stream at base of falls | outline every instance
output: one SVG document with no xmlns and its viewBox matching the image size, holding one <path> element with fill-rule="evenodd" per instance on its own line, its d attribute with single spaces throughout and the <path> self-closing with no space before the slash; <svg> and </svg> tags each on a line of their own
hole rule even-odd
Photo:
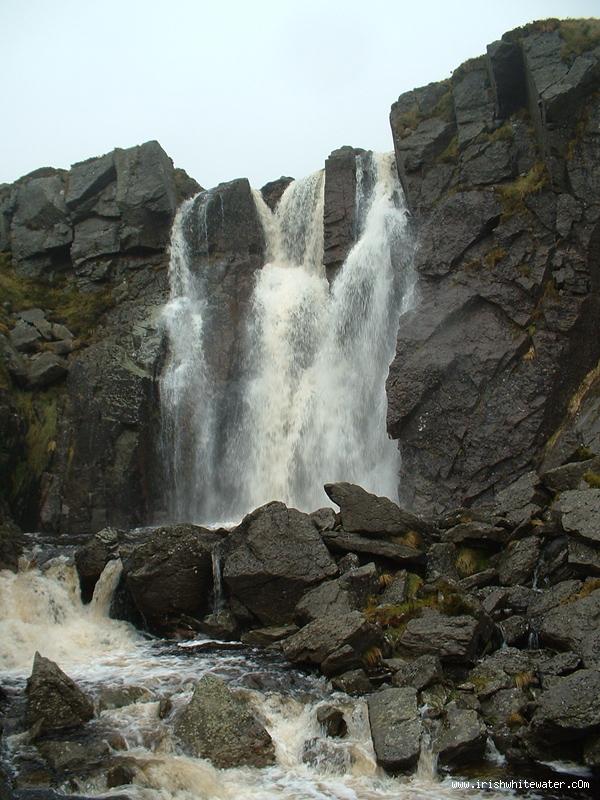
<svg viewBox="0 0 600 800">
<path fill-rule="evenodd" d="M 77 573 L 69 549 L 53 550 L 49 561 L 38 546 L 22 562 L 20 573 L 0 572 L 0 704 L 4 717 L 2 761 L 20 789 L 51 786 L 64 794 L 115 796 L 144 800 L 431 800 L 505 797 L 514 793 L 453 787 L 453 777 L 437 775 L 434 758 L 424 742 L 418 768 L 412 776 L 392 778 L 375 763 L 365 700 L 334 692 L 324 678 L 300 672 L 284 662 L 278 652 L 248 648 L 232 643 L 221 646 L 206 639 L 178 643 L 147 637 L 128 623 L 108 618 L 111 598 L 120 577 L 120 562 L 109 562 L 97 584 L 91 604 L 81 603 Z M 206 674 L 218 675 L 232 687 L 243 690 L 273 739 L 277 763 L 267 768 L 215 769 L 209 761 L 185 755 L 174 735 L 174 723 L 199 679 Z M 56 662 L 94 701 L 96 716 L 80 730 L 60 736 L 73 744 L 63 759 L 63 773 L 51 772 L 28 736 L 24 721 L 26 680 L 36 651 Z M 328 738 L 316 719 L 317 708 L 331 701 L 342 710 L 349 730 L 343 738 Z M 125 759 L 129 770 L 126 785 L 107 787 L 107 773 L 115 759 Z M 490 748 L 490 760 L 477 777 L 511 779 Z M 77 762 L 77 746 L 96 754 L 100 743 L 103 756 L 94 769 L 87 757 Z M 573 795 L 541 795 L 585 797 L 584 791 Z"/>
</svg>

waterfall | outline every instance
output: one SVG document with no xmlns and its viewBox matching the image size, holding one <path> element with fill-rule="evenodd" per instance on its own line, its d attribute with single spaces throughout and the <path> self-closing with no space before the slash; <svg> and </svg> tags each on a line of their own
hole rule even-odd
<svg viewBox="0 0 600 800">
<path fill-rule="evenodd" d="M 250 510 L 273 499 L 309 512 L 326 504 L 323 483 L 344 480 L 358 483 L 368 490 L 397 499 L 399 452 L 387 435 L 385 381 L 393 355 L 400 313 L 412 303 L 411 245 L 404 202 L 392 155 L 365 153 L 356 158 L 356 242 L 330 290 L 323 265 L 323 171 L 289 184 L 273 214 L 256 191 L 253 196 L 266 241 L 266 263 L 258 272 L 247 319 L 243 350 L 244 376 L 236 406 L 224 414 L 202 350 L 211 298 L 203 294 L 203 277 L 191 273 L 187 241 L 192 225 L 191 215 L 206 213 L 211 193 L 200 203 L 186 202 L 178 212 L 172 231 L 170 275 L 171 296 L 163 315 L 169 343 L 169 356 L 161 380 L 164 452 L 172 518 L 208 522 L 238 519 Z"/>
</svg>

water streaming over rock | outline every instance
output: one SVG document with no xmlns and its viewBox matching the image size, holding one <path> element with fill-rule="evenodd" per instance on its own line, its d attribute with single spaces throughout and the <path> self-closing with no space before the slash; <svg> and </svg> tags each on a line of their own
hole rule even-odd
<svg viewBox="0 0 600 800">
<path fill-rule="evenodd" d="M 189 262 L 190 214 L 201 214 L 209 201 L 184 204 L 177 216 L 172 233 L 171 298 L 164 313 L 170 355 L 162 377 L 161 389 L 167 480 L 172 518 L 208 522 L 220 519 L 237 519 L 253 508 L 276 498 L 302 510 L 313 510 L 327 503 L 322 483 L 340 480 L 355 482 L 376 493 L 396 498 L 399 464 L 397 445 L 387 437 L 385 382 L 394 347 L 400 312 L 412 304 L 411 242 L 404 203 L 392 156 L 367 153 L 357 156 L 356 243 L 330 290 L 323 265 L 323 171 L 290 184 L 273 214 L 256 191 L 253 195 L 266 240 L 266 262 L 257 275 L 242 345 L 245 369 L 236 405 L 216 422 L 218 392 L 206 362 L 203 346 L 211 297 L 204 296 L 202 275 L 192 275 Z"/>
<path fill-rule="evenodd" d="M 70 794 L 106 795 L 108 767 L 125 757 L 131 781 L 118 789 L 118 794 L 139 800 L 247 800 L 443 800 L 484 797 L 476 791 L 462 792 L 452 788 L 449 780 L 438 780 L 426 755 L 417 775 L 398 779 L 385 775 L 375 762 L 365 700 L 332 693 L 325 679 L 298 673 L 274 654 L 249 650 L 234 652 L 196 651 L 194 647 L 147 639 L 129 625 L 105 616 L 120 573 L 120 562 L 108 563 L 98 585 L 92 603 L 85 607 L 80 599 L 75 568 L 68 557 L 57 557 L 41 568 L 27 564 L 19 574 L 0 572 L 0 682 L 8 690 L 9 706 L 5 721 L 6 750 L 2 756 L 10 758 L 23 785 L 27 785 L 27 770 L 35 751 L 15 721 L 35 650 L 53 659 L 95 700 L 96 716 L 81 735 L 74 731 L 64 735 L 72 742 L 81 741 L 84 755 L 67 767 L 68 780 L 56 788 Z M 207 760 L 183 755 L 173 729 L 176 718 L 191 696 L 195 683 L 206 673 L 218 675 L 234 687 L 243 688 L 274 740 L 276 763 L 268 768 L 215 769 Z M 349 729 L 344 739 L 328 739 L 316 719 L 319 705 L 334 702 L 343 712 Z M 106 761 L 96 766 L 86 763 L 85 750 L 94 742 L 107 740 L 119 743 L 120 750 L 112 753 L 104 748 Z M 129 702 L 102 710 L 99 703 L 105 691 L 131 691 Z M 159 717 L 160 698 L 171 700 L 172 712 Z M 39 785 L 40 771 L 32 779 Z"/>
</svg>

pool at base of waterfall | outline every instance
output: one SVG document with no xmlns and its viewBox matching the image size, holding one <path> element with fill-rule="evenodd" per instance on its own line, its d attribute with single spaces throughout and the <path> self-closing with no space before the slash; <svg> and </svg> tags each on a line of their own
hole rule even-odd
<svg viewBox="0 0 600 800">
<path fill-rule="evenodd" d="M 433 753 L 424 739 L 417 769 L 412 775 L 394 777 L 386 774 L 375 760 L 365 699 L 333 692 L 326 679 L 298 671 L 285 662 L 276 650 L 261 650 L 205 639 L 181 643 L 146 637 L 128 623 L 109 618 L 110 600 L 120 578 L 118 562 L 109 562 L 88 605 L 81 603 L 76 569 L 69 555 L 57 555 L 45 561 L 39 556 L 24 559 L 19 573 L 0 572 L 0 705 L 2 716 L 2 762 L 4 771 L 15 786 L 16 797 L 51 798 L 50 788 L 61 794 L 84 796 L 114 796 L 145 800 L 428 800 L 448 798 L 499 798 L 515 792 L 544 797 L 592 797 L 595 789 L 556 793 L 551 790 L 525 791 L 510 787 L 510 780 L 589 782 L 591 777 L 560 772 L 564 765 L 549 765 L 546 775 L 517 776 L 490 745 L 484 762 L 470 775 L 454 776 L 438 773 Z M 189 755 L 177 735 L 177 724 L 199 681 L 205 675 L 217 676 L 242 696 L 271 737 L 274 749 L 273 765 L 261 768 L 246 766 L 218 769 L 207 759 Z M 82 726 L 39 735 L 27 723 L 26 683 L 36 650 L 57 663 L 94 702 L 94 717 Z M 332 704 L 343 716 L 346 728 L 344 736 L 330 737 L 318 718 L 319 709 Z M 477 782 L 496 781 L 496 789 L 478 788 Z"/>
</svg>

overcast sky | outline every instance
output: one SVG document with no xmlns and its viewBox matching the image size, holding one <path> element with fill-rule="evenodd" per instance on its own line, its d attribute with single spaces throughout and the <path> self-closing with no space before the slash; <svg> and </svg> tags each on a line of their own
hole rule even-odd
<svg viewBox="0 0 600 800">
<path fill-rule="evenodd" d="M 390 104 L 405 90 L 447 77 L 463 60 L 480 54 L 505 31 L 536 18 L 600 15 L 600 0 L 445 0 L 199 0 L 0 0 L 0 51 L 2 58 L 0 145 L 0 182 L 12 180 L 42 165 L 62 167 L 109 150 L 157 139 L 176 163 L 205 186 L 246 175 L 256 187 L 283 174 L 299 177 L 320 168 L 331 150 L 345 144 L 380 150 L 392 150 L 388 118 Z"/>
</svg>

